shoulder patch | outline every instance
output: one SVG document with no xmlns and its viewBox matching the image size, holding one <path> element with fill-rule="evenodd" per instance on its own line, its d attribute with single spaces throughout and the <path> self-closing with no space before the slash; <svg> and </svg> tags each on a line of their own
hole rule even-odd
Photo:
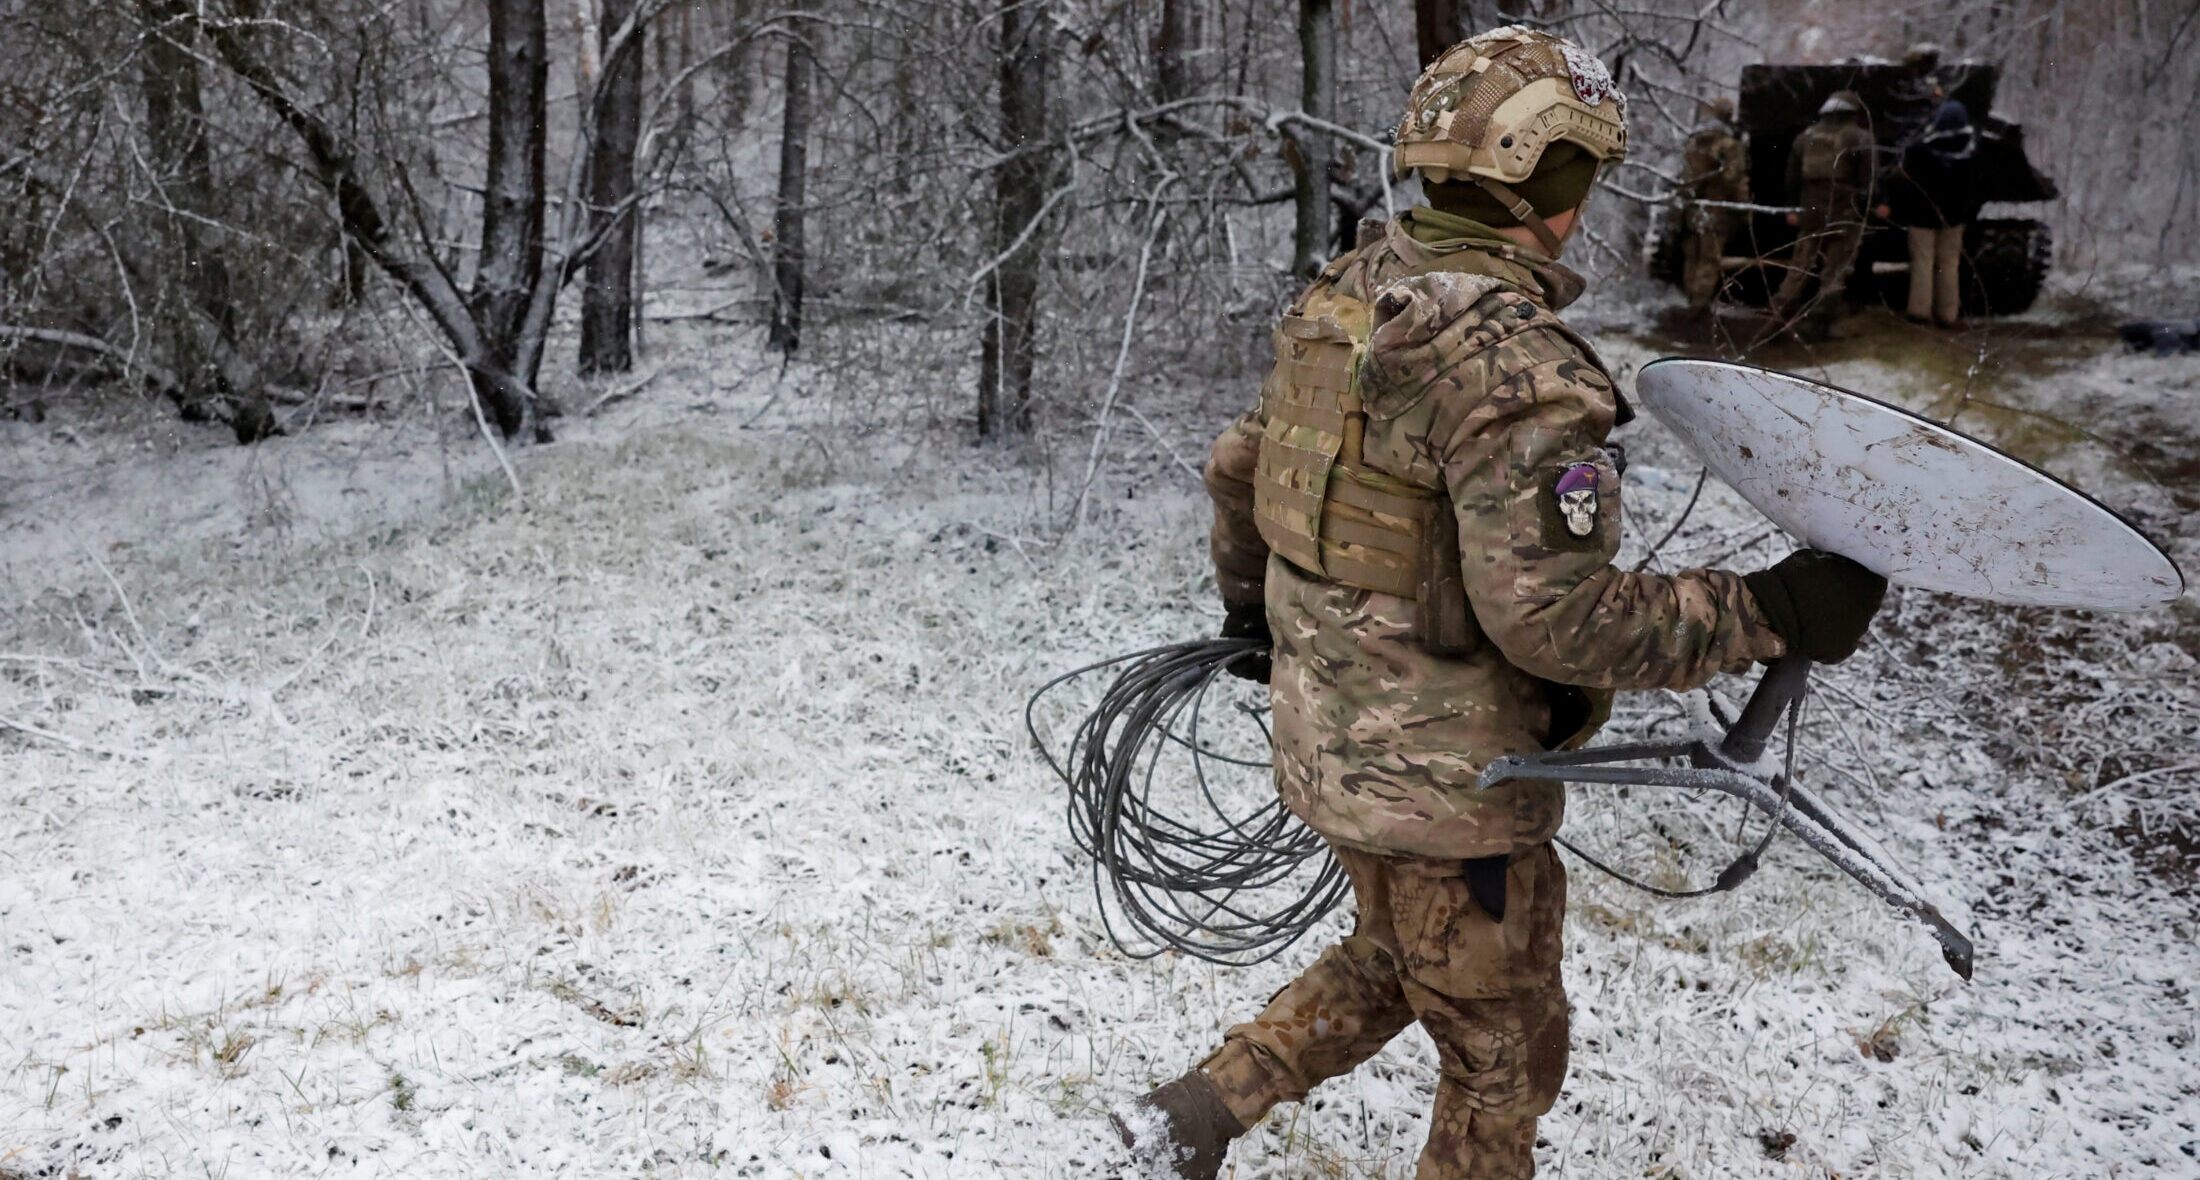
<svg viewBox="0 0 2200 1180">
<path fill-rule="evenodd" d="M 1519 503 L 1534 523 L 1520 520 L 1515 532 L 1538 554 L 1610 552 L 1617 549 L 1620 509 L 1618 476 L 1605 452 L 1588 446 L 1571 450 L 1576 457 L 1549 462 L 1534 474 Z"/>
<path fill-rule="evenodd" d="M 1595 532 L 1598 507 L 1599 470 L 1594 463 L 1576 463 L 1564 468 L 1554 486 L 1553 493 L 1566 533 L 1575 538 L 1588 538 Z"/>
</svg>

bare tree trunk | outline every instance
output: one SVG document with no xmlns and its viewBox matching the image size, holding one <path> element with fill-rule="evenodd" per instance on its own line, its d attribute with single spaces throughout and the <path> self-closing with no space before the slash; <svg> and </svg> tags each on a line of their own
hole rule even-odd
<svg viewBox="0 0 2200 1180">
<path fill-rule="evenodd" d="M 480 258 L 468 302 L 490 361 L 530 388 L 535 380 L 534 364 L 523 364 L 522 331 L 541 271 L 544 235 L 547 60 L 545 0 L 489 0 L 488 105 L 488 148 Z M 472 385 L 505 436 L 533 427 L 536 408 L 532 396 L 516 398 L 477 371 Z"/>
<path fill-rule="evenodd" d="M 906 46 L 894 62 L 891 79 L 893 101 L 889 134 L 892 171 L 890 191 L 897 197 L 906 197 L 911 191 L 915 168 L 921 158 L 924 132 L 919 101 L 919 61 Z"/>
<path fill-rule="evenodd" d="M 590 155 L 587 194 L 592 230 L 602 238 L 585 265 L 578 367 L 582 373 L 624 372 L 632 367 L 631 337 L 634 320 L 633 278 L 639 211 L 635 206 L 634 166 L 641 121 L 644 32 L 639 26 L 614 49 L 612 40 L 635 16 L 638 0 L 604 0 L 600 36 L 606 56 L 600 87 L 594 101 L 596 142 Z"/>
<path fill-rule="evenodd" d="M 722 57 L 717 70 L 719 96 L 724 108 L 724 121 L 729 127 L 738 128 L 745 124 L 753 95 L 754 77 L 759 71 L 753 67 L 756 50 L 745 38 L 729 53 Z M 754 18 L 757 0 L 729 0 L 727 27 L 721 35 L 738 36 Z"/>
<path fill-rule="evenodd" d="M 1448 48 L 1466 36 L 1459 0 L 1415 0 L 1416 41 L 1420 64 L 1425 69 Z"/>
<path fill-rule="evenodd" d="M 1290 158 L 1294 172 L 1295 220 L 1293 274 L 1310 278 L 1327 262 L 1333 225 L 1330 192 L 1331 143 L 1325 134 L 1296 130 L 1289 141 Z M 1333 0 L 1299 0 L 1299 35 L 1302 53 L 1301 109 L 1316 120 L 1333 121 L 1337 26 Z"/>
<path fill-rule="evenodd" d="M 676 23 L 676 32 L 660 31 L 660 76 L 680 78 L 674 96 L 674 115 L 670 132 L 673 146 L 668 155 L 676 158 L 682 154 L 692 137 L 696 120 L 694 76 L 688 72 L 692 59 L 692 4 L 684 0 L 676 5 L 676 11 L 660 15 L 660 20 Z"/>
<path fill-rule="evenodd" d="M 804 210 L 808 139 L 810 131 L 813 58 L 810 45 L 799 35 L 788 38 L 784 87 L 785 97 L 780 150 L 780 172 L 774 223 L 774 299 L 769 334 L 769 346 L 791 355 L 798 348 L 801 324 L 805 265 Z"/>
<path fill-rule="evenodd" d="M 1032 151 L 1014 155 L 996 170 L 993 248 L 999 261 L 987 278 L 988 316 L 982 350 L 976 426 L 981 438 L 1027 431 L 1030 424 L 1030 393 L 1034 363 L 1038 289 L 1045 249 L 1042 232 L 1024 233 L 1043 211 L 1050 168 L 1049 153 Z M 1004 144 L 1010 149 L 1035 148 L 1046 139 L 1050 57 L 1044 11 L 1037 0 L 1009 5 L 1001 14 L 998 90 Z M 1021 237 L 1023 242 L 1012 254 L 1006 251 Z"/>
<path fill-rule="evenodd" d="M 535 419 L 534 369 L 541 355 L 539 337 L 546 329 L 561 274 L 543 276 L 534 293 L 532 315 L 523 296 L 520 320 L 500 337 L 494 336 L 478 302 L 460 291 L 446 262 L 434 256 L 434 243 L 422 241 L 409 248 L 392 238 L 389 220 L 360 170 L 355 146 L 323 117 L 291 92 L 276 70 L 258 55 L 251 33 L 261 24 L 257 0 L 236 0 L 237 19 L 223 18 L 203 4 L 193 5 L 193 19 L 222 62 L 301 140 L 310 162 L 309 174 L 334 200 L 345 237 L 421 306 L 446 338 L 481 402 L 512 435 Z M 546 77 L 539 5 L 534 43 L 536 62 L 530 119 L 537 142 L 535 164 L 536 256 L 519 267 L 540 274 L 541 139 Z M 496 106 L 528 108 L 528 102 L 513 103 L 507 91 L 492 95 L 492 134 L 510 134 L 498 121 L 522 112 L 496 113 Z M 492 21 L 492 63 L 501 57 L 497 43 L 509 30 Z M 546 441 L 549 435 L 537 424 L 534 437 Z"/>
<path fill-rule="evenodd" d="M 137 0 L 148 33 L 141 73 L 148 145 L 164 214 L 159 221 L 183 280 L 188 306 L 175 331 L 176 366 L 184 383 L 174 396 L 186 420 L 226 417 L 241 443 L 252 443 L 276 431 L 272 411 L 238 345 L 240 332 L 231 275 L 222 251 L 208 242 L 209 227 L 220 212 L 206 130 L 198 60 L 191 47 L 196 31 L 186 0 Z"/>
<path fill-rule="evenodd" d="M 1162 0 L 1160 25 L 1154 41 L 1155 74 L 1158 100 L 1165 103 L 1188 96 L 1195 88 L 1187 58 L 1190 48 L 1193 0 Z"/>
</svg>

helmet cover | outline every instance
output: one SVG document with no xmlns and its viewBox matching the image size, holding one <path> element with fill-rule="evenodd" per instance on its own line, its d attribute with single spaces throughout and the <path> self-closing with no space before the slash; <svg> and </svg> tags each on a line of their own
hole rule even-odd
<svg viewBox="0 0 2200 1180">
<path fill-rule="evenodd" d="M 1417 168 L 1434 181 L 1482 179 L 1509 185 L 1527 180 L 1551 143 L 1572 141 L 1603 163 L 1621 159 L 1626 152 L 1625 97 L 1598 58 L 1567 39 L 1515 25 L 1484 33 L 1455 45 L 1434 61 L 1415 83 L 1395 137 L 1394 170 L 1400 177 Z"/>
</svg>

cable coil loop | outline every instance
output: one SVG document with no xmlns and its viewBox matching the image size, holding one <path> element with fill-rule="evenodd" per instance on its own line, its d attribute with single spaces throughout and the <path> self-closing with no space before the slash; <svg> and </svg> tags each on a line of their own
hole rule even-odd
<svg viewBox="0 0 2200 1180">
<path fill-rule="evenodd" d="M 1034 745 L 1068 789 L 1068 824 L 1077 847 L 1089 857 L 1103 924 L 1115 945 L 1133 958 L 1151 958 L 1171 949 L 1217 964 L 1243 966 L 1273 958 L 1318 924 L 1343 898 L 1350 884 L 1320 837 L 1289 812 L 1272 792 L 1246 814 L 1236 816 L 1220 797 L 1208 771 L 1213 765 L 1266 771 L 1272 766 L 1264 711 L 1240 704 L 1237 709 L 1261 728 L 1262 756 L 1256 759 L 1223 754 L 1201 737 L 1205 696 L 1233 665 L 1267 651 L 1264 639 L 1214 639 L 1158 646 L 1080 667 L 1046 682 L 1027 701 L 1025 721 Z M 1088 673 L 1121 669 L 1073 734 L 1063 758 L 1057 759 L 1039 730 L 1035 711 L 1045 694 Z M 1727 865 L 1710 886 L 1665 889 L 1623 873 L 1561 837 L 1557 843 L 1587 864 L 1624 884 L 1664 898 L 1692 898 L 1735 889 L 1750 877 L 1780 827 L 1777 814 L 1759 839 Z M 1181 815 L 1155 796 L 1157 770 L 1172 749 L 1188 755 L 1204 816 Z M 1794 779 L 1795 738 L 1803 704 L 1799 698 L 1788 709 L 1781 812 Z"/>
<path fill-rule="evenodd" d="M 1261 793 L 1266 802 L 1238 815 L 1219 795 L 1212 767 L 1269 770 L 1264 711 L 1241 705 L 1237 710 L 1261 728 L 1261 757 L 1252 760 L 1222 753 L 1202 737 L 1206 694 L 1232 665 L 1267 651 L 1263 639 L 1214 639 L 1158 646 L 1077 668 L 1040 686 L 1026 705 L 1026 728 L 1046 762 L 1069 790 L 1069 828 L 1078 848 L 1090 857 L 1103 922 L 1116 945 L 1133 958 L 1150 958 L 1172 949 L 1217 964 L 1247 966 L 1276 956 L 1320 922 L 1342 900 L 1349 884 L 1323 841 L 1288 811 L 1270 789 Z M 1059 760 L 1039 732 L 1034 710 L 1047 692 L 1089 673 L 1121 668 L 1074 734 Z M 1188 756 L 1197 788 L 1196 815 L 1182 813 L 1156 794 L 1156 771 L 1172 749 Z M 1127 930 L 1119 930 L 1106 902 L 1111 896 Z"/>
</svg>

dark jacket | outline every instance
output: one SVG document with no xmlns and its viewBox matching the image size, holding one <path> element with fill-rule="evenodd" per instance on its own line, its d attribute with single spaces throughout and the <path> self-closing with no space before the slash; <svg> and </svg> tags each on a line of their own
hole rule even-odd
<svg viewBox="0 0 2200 1180">
<path fill-rule="evenodd" d="M 1890 187 L 1891 217 L 1898 224 L 1911 227 L 1934 228 L 1965 225 L 1976 218 L 1985 200 L 1977 178 L 1977 133 L 1962 102 L 1950 99 L 1939 105 L 1930 128 L 1906 142 L 1901 151 L 1898 171 Z"/>
</svg>

